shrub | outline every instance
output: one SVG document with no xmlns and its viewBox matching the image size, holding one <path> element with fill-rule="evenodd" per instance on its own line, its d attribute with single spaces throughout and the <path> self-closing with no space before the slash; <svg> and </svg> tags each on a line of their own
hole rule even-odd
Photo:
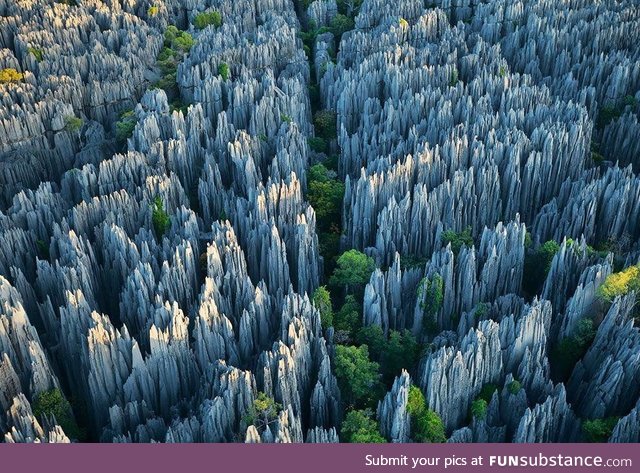
<svg viewBox="0 0 640 473">
<path fill-rule="evenodd" d="M 6 68 L 1 70 L 0 71 L 0 83 L 16 83 L 22 81 L 24 78 L 24 74 L 19 72 L 13 68 Z"/>
<path fill-rule="evenodd" d="M 457 68 L 454 68 L 451 74 L 449 84 L 451 87 L 455 87 L 459 80 L 459 74 Z"/>
<path fill-rule="evenodd" d="M 353 29 L 355 24 L 353 19 L 345 15 L 338 13 L 332 20 L 330 24 L 330 30 L 335 36 L 337 41 L 339 42 L 342 35 L 345 32 Z"/>
<path fill-rule="evenodd" d="M 597 293 L 600 298 L 607 302 L 612 302 L 617 296 L 621 296 L 626 294 L 633 290 L 636 291 L 640 291 L 640 265 L 631 266 L 619 272 L 610 274 L 605 280 L 603 284 L 598 288 Z"/>
<path fill-rule="evenodd" d="M 159 7 L 155 5 L 152 5 L 154 6 L 149 7 L 147 11 L 148 16 L 152 17 L 156 16 L 159 12 Z"/>
<path fill-rule="evenodd" d="M 116 138 L 118 142 L 124 142 L 132 135 L 136 125 L 137 120 L 132 110 L 121 113 L 120 120 L 116 122 L 115 126 Z"/>
<path fill-rule="evenodd" d="M 325 286 L 320 286 L 314 292 L 312 298 L 313 303 L 320 313 L 321 321 L 324 330 L 333 325 L 333 311 L 330 293 Z"/>
<path fill-rule="evenodd" d="M 81 118 L 70 115 L 71 116 L 67 116 L 64 118 L 65 126 L 65 130 L 72 132 L 76 132 L 80 130 L 81 129 L 83 125 L 83 121 Z"/>
<path fill-rule="evenodd" d="M 274 399 L 268 396 L 264 392 L 260 392 L 256 398 L 243 418 L 246 424 L 255 426 L 259 432 L 265 431 L 267 427 L 275 422 L 278 418 L 279 413 L 282 411 L 282 405 L 276 403 Z"/>
<path fill-rule="evenodd" d="M 521 389 L 522 387 L 520 382 L 516 380 L 511 381 L 507 387 L 507 388 L 510 394 L 514 395 L 518 393 Z"/>
<path fill-rule="evenodd" d="M 451 249 L 453 253 L 457 256 L 459 252 L 463 245 L 469 247 L 473 246 L 474 242 L 471 232 L 472 230 L 470 226 L 469 226 L 460 232 L 456 232 L 452 230 L 444 231 L 441 235 L 441 240 L 444 245 L 451 244 Z"/>
<path fill-rule="evenodd" d="M 488 407 L 488 403 L 483 399 L 476 399 L 471 406 L 471 413 L 473 417 L 479 420 L 482 420 L 486 418 L 487 411 Z"/>
<path fill-rule="evenodd" d="M 281 113 L 280 118 L 282 122 L 289 123 L 289 124 L 292 123 L 293 120 L 292 120 L 291 116 L 287 115 L 288 114 Z"/>
<path fill-rule="evenodd" d="M 218 69 L 218 73 L 222 78 L 225 82 L 229 79 L 230 75 L 230 70 L 228 64 L 224 62 L 223 62 L 219 65 Z"/>
<path fill-rule="evenodd" d="M 341 438 L 343 442 L 352 443 L 385 443 L 386 441 L 380 434 L 378 424 L 375 420 L 371 418 L 374 414 L 369 410 L 350 410 L 346 415 L 341 426 Z"/>
<path fill-rule="evenodd" d="M 425 443 L 442 443 L 446 441 L 445 429 L 442 420 L 437 413 L 428 408 L 423 394 L 419 388 L 412 385 L 409 390 L 407 405 L 407 411 L 411 417 L 411 436 L 415 441 Z"/>
<path fill-rule="evenodd" d="M 33 47 L 29 47 L 27 51 L 34 56 L 37 62 L 39 62 L 43 61 L 44 55 L 43 50 Z"/>
<path fill-rule="evenodd" d="M 379 365 L 369 359 L 368 347 L 364 344 L 359 347 L 351 346 L 337 345 L 335 353 L 335 371 L 339 387 L 344 401 L 347 406 L 358 405 L 365 405 L 374 403 L 380 393 L 380 386 L 378 370 Z"/>
<path fill-rule="evenodd" d="M 619 419 L 618 417 L 608 417 L 610 418 L 601 419 L 585 420 L 582 425 L 582 431 L 585 442 L 598 443 L 605 443 L 610 437 Z"/>
<path fill-rule="evenodd" d="M 157 237 L 161 238 L 169 228 L 171 224 L 170 219 L 163 206 L 163 202 L 159 196 L 154 199 L 152 209 L 152 221 L 155 232 Z"/>
<path fill-rule="evenodd" d="M 81 432 L 75 420 L 70 404 L 59 389 L 56 388 L 40 393 L 34 400 L 32 404 L 32 410 L 35 417 L 41 419 L 43 415 L 50 416 L 54 416 L 57 422 L 63 429 L 69 438 L 78 440 L 81 436 Z"/>
<path fill-rule="evenodd" d="M 222 25 L 222 18 L 220 12 L 213 10 L 215 11 L 204 12 L 197 14 L 194 19 L 194 26 L 198 29 L 202 30 L 208 26 L 212 25 L 217 28 Z"/>
</svg>

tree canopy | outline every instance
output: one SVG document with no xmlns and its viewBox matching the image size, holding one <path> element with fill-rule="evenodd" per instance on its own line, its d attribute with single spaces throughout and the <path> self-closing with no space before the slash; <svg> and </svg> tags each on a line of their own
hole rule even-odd
<svg viewBox="0 0 640 473">
<path fill-rule="evenodd" d="M 371 275 L 375 268 L 375 263 L 372 258 L 354 249 L 345 252 L 338 258 L 336 268 L 330 280 L 330 283 L 337 286 L 356 287 L 365 285 L 369 280 Z"/>
<path fill-rule="evenodd" d="M 337 345 L 335 357 L 335 371 L 339 387 L 346 405 L 365 405 L 379 394 L 380 386 L 378 370 L 379 365 L 369 359 L 368 347 L 364 344 L 359 347 L 351 346 Z"/>
<path fill-rule="evenodd" d="M 372 412 L 368 410 L 350 410 L 346 415 L 342 423 L 341 430 L 341 435 L 342 441 L 350 443 L 386 443 L 386 440 L 380 435 L 378 423 L 372 417 Z"/>
<path fill-rule="evenodd" d="M 415 441 L 425 443 L 442 443 L 446 441 L 446 436 L 443 422 L 437 413 L 427 407 L 424 395 L 418 387 L 412 385 L 409 391 L 407 405 L 407 411 L 411 417 L 411 436 Z"/>
</svg>

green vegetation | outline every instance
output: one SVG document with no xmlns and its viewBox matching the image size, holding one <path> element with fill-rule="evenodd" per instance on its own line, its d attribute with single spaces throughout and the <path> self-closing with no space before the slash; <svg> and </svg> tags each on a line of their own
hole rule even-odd
<svg viewBox="0 0 640 473">
<path fill-rule="evenodd" d="M 1 70 L 0 71 L 0 83 L 6 84 L 9 83 L 16 83 L 22 81 L 24 78 L 24 74 L 19 72 L 13 68 L 6 68 Z"/>
<path fill-rule="evenodd" d="M 408 254 L 406 255 L 401 255 L 400 260 L 400 265 L 402 270 L 407 269 L 419 267 L 419 268 L 423 268 L 428 260 L 428 258 L 418 256 L 414 254 Z"/>
<path fill-rule="evenodd" d="M 49 244 L 43 240 L 36 240 L 37 255 L 39 259 L 46 260 L 50 260 Z"/>
<path fill-rule="evenodd" d="M 631 291 L 640 291 L 640 265 L 634 265 L 636 266 L 631 266 L 619 272 L 610 274 L 605 280 L 603 284 L 599 287 L 597 293 L 601 300 L 611 303 L 618 296 L 626 295 Z"/>
<path fill-rule="evenodd" d="M 419 301 L 420 307 L 424 312 L 424 316 L 422 324 L 422 331 L 428 335 L 433 335 L 438 331 L 438 326 L 436 317 L 438 312 L 442 306 L 444 298 L 443 299 L 444 282 L 442 278 L 439 274 L 435 274 L 432 278 L 423 278 L 419 284 L 417 290 L 417 296 Z"/>
<path fill-rule="evenodd" d="M 167 213 L 164 209 L 163 202 L 159 196 L 154 199 L 152 209 L 152 221 L 155 232 L 157 237 L 160 238 L 164 235 L 169 228 L 171 224 L 170 219 Z"/>
<path fill-rule="evenodd" d="M 222 19 L 221 15 L 218 11 L 214 10 L 213 11 L 205 12 L 200 13 L 195 16 L 193 23 L 196 28 L 200 30 L 212 25 L 216 28 L 220 27 L 222 24 Z"/>
<path fill-rule="evenodd" d="M 353 29 L 355 25 L 354 20 L 348 16 L 338 13 L 332 20 L 330 24 L 329 30 L 335 37 L 337 42 L 339 43 L 343 34 L 348 31 Z"/>
<path fill-rule="evenodd" d="M 442 443 L 446 442 L 446 438 L 444 426 L 442 420 L 437 413 L 428 408 L 423 394 L 419 388 L 415 386 L 411 386 L 409 390 L 407 405 L 407 411 L 411 417 L 411 436 L 416 442 L 427 443 Z"/>
<path fill-rule="evenodd" d="M 457 84 L 459 80 L 459 74 L 457 68 L 454 68 L 451 74 L 449 84 L 451 87 L 455 87 Z"/>
<path fill-rule="evenodd" d="M 346 415 L 341 426 L 341 438 L 343 442 L 352 443 L 386 443 L 386 440 L 380 435 L 378 423 L 372 418 L 374 413 L 370 410 L 350 410 Z"/>
<path fill-rule="evenodd" d="M 378 371 L 379 365 L 369 359 L 368 347 L 364 344 L 359 347 L 351 346 L 337 345 L 335 355 L 335 372 L 343 400 L 346 406 L 353 406 L 364 407 L 369 406 L 373 407 L 381 394 L 381 387 Z"/>
<path fill-rule="evenodd" d="M 28 47 L 27 51 L 34 56 L 37 62 L 42 62 L 44 57 L 44 53 L 42 49 L 37 48 L 33 47 Z"/>
<path fill-rule="evenodd" d="M 64 118 L 65 126 L 65 130 L 69 131 L 70 132 L 75 132 L 79 131 L 82 127 L 83 125 L 83 121 L 81 118 L 73 116 L 74 115 L 69 115 Z"/>
<path fill-rule="evenodd" d="M 264 392 L 260 392 L 247 412 L 243 417 L 243 421 L 248 425 L 254 425 L 257 429 L 259 433 L 263 432 L 269 425 L 274 423 L 278 418 L 279 413 L 282 411 L 282 405 L 276 403 L 274 399 L 268 396 Z"/>
<path fill-rule="evenodd" d="M 608 124 L 622 115 L 627 107 L 634 109 L 638 106 L 638 100 L 633 96 L 627 95 L 619 106 L 611 106 L 613 105 L 603 106 L 600 110 L 596 122 L 596 128 L 603 130 Z"/>
<path fill-rule="evenodd" d="M 510 394 L 515 395 L 520 391 L 522 387 L 520 382 L 516 380 L 511 381 L 507 387 L 507 388 Z"/>
<path fill-rule="evenodd" d="M 335 111 L 327 110 L 322 110 L 314 113 L 314 127 L 317 135 L 327 141 L 337 138 L 336 117 Z"/>
<path fill-rule="evenodd" d="M 340 181 L 331 177 L 329 170 L 322 164 L 316 164 L 309 169 L 308 178 L 308 200 L 314 209 L 316 214 L 319 230 L 325 232 L 340 228 L 341 210 L 345 189 L 344 184 Z"/>
<path fill-rule="evenodd" d="M 183 55 L 188 53 L 194 44 L 193 38 L 189 33 L 178 30 L 175 26 L 171 25 L 166 29 L 164 36 L 164 45 L 157 58 L 157 64 L 161 73 L 161 79 L 153 86 L 164 89 L 170 101 L 179 94 L 177 83 L 177 67 Z"/>
<path fill-rule="evenodd" d="M 335 315 L 335 326 L 336 330 L 346 332 L 351 338 L 358 331 L 361 325 L 361 318 L 360 309 L 361 305 L 358 303 L 353 295 L 350 294 L 345 297 L 344 303 L 340 309 Z"/>
<path fill-rule="evenodd" d="M 314 292 L 312 298 L 313 303 L 320 313 L 322 328 L 326 330 L 329 327 L 333 325 L 333 312 L 331 299 L 330 297 L 330 293 L 325 286 L 319 286 Z"/>
<path fill-rule="evenodd" d="M 486 400 L 478 398 L 479 399 L 474 400 L 471 406 L 471 415 L 475 418 L 479 420 L 485 419 L 487 414 L 488 404 Z"/>
<path fill-rule="evenodd" d="M 523 275 L 523 289 L 528 295 L 532 296 L 539 293 L 543 285 L 547 275 L 550 269 L 553 258 L 560 248 L 560 246 L 555 240 L 549 240 L 534 250 L 529 250 L 525 257 Z"/>
<path fill-rule="evenodd" d="M 310 137 L 307 141 L 310 149 L 315 152 L 318 153 L 325 153 L 327 150 L 327 143 L 323 138 L 317 137 Z"/>
<path fill-rule="evenodd" d="M 292 117 L 287 114 L 283 113 L 281 113 L 280 118 L 282 122 L 289 123 L 289 124 L 293 122 L 293 121 Z"/>
<path fill-rule="evenodd" d="M 459 252 L 463 245 L 469 248 L 474 245 L 474 241 L 471 233 L 473 229 L 469 226 L 460 232 L 456 232 L 452 230 L 444 231 L 441 235 L 441 240 L 444 245 L 451 244 L 451 248 L 453 253 L 457 256 Z"/>
<path fill-rule="evenodd" d="M 147 13 L 149 17 L 153 17 L 157 15 L 159 12 L 159 7 L 155 5 L 148 7 Z"/>
<path fill-rule="evenodd" d="M 609 418 L 601 419 L 585 420 L 582 425 L 582 432 L 584 440 L 591 443 L 605 443 L 610 437 L 619 419 L 618 417 L 607 417 Z"/>
<path fill-rule="evenodd" d="M 79 428 L 74 418 L 71 406 L 59 389 L 55 388 L 48 391 L 42 392 L 36 397 L 32 403 L 32 409 L 34 416 L 38 419 L 42 419 L 42 415 L 50 416 L 54 416 L 58 424 L 62 427 L 64 431 L 70 439 L 79 439 L 83 437 L 82 433 Z"/>
<path fill-rule="evenodd" d="M 372 273 L 375 268 L 375 263 L 372 258 L 354 249 L 345 252 L 338 258 L 336 268 L 330 279 L 330 284 L 336 286 L 344 286 L 347 293 L 353 291 L 360 292 L 368 282 Z"/>
<path fill-rule="evenodd" d="M 557 346 L 552 350 L 550 358 L 552 378 L 558 381 L 566 381 L 569 377 L 575 365 L 584 355 L 595 338 L 596 331 L 593 320 L 589 318 L 584 318 L 579 321 L 573 336 L 565 338 L 559 342 Z"/>
<path fill-rule="evenodd" d="M 363 327 L 358 330 L 355 336 L 355 340 L 358 344 L 367 346 L 372 360 L 378 362 L 382 379 L 387 386 L 391 385 L 395 377 L 400 374 L 402 369 L 411 370 L 417 361 L 419 353 L 419 346 L 414 336 L 407 330 L 400 331 L 390 330 L 387 339 L 381 327 L 377 325 L 370 325 L 372 326 Z"/>
<path fill-rule="evenodd" d="M 132 135 L 134 130 L 137 123 L 137 119 L 133 111 L 129 110 L 124 112 L 120 115 L 120 120 L 116 122 L 115 127 L 115 132 L 116 138 L 118 142 L 123 143 Z"/>
<path fill-rule="evenodd" d="M 230 69 L 227 63 L 223 62 L 219 65 L 218 69 L 218 73 L 222 78 L 225 82 L 229 79 L 230 75 Z"/>
<path fill-rule="evenodd" d="M 498 390 L 498 386 L 492 383 L 488 383 L 484 385 L 483 386 L 479 394 L 478 393 L 478 398 L 481 399 L 485 400 L 486 403 L 489 404 L 494 393 Z"/>
</svg>

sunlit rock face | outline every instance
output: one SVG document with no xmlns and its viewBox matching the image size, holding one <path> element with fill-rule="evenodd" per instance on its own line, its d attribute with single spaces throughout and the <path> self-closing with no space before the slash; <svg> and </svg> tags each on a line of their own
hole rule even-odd
<svg viewBox="0 0 640 473">
<path fill-rule="evenodd" d="M 612 427 L 600 441 L 640 442 L 640 342 L 638 306 L 640 245 L 640 11 L 631 0 L 601 2 L 537 0 L 460 1 L 384 0 L 157 0 L 151 5 L 141 0 L 0 0 L 0 429 L 6 442 L 336 442 L 349 440 L 343 422 L 352 411 L 364 411 L 378 440 L 415 442 L 419 426 L 408 393 L 417 387 L 450 442 L 573 442 L 588 439 L 590 423 L 605 421 Z M 382 380 L 371 379 L 368 402 L 351 400 L 346 390 L 339 345 L 362 345 L 364 333 L 380 333 L 383 348 L 368 347 Z M 338 256 L 351 248 L 368 255 L 375 267 L 361 284 L 341 285 L 330 278 Z M 325 178 L 344 186 L 331 221 L 325 221 L 331 193 L 318 191 L 318 163 L 327 167 Z M 406 351 L 390 373 L 388 351 L 400 334 L 416 342 L 415 357 Z M 325 284 L 332 294 L 333 323 L 313 294 Z M 353 295 L 356 321 L 346 331 L 339 317 Z"/>
</svg>

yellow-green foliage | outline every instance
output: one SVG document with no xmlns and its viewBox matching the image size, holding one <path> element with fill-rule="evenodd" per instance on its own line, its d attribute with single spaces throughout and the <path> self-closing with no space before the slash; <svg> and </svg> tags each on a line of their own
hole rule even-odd
<svg viewBox="0 0 640 473">
<path fill-rule="evenodd" d="M 217 28 L 222 25 L 222 18 L 219 12 L 214 10 L 215 11 L 203 12 L 195 16 L 194 21 L 194 26 L 198 29 L 203 29 L 211 25 L 215 26 Z"/>
<path fill-rule="evenodd" d="M 640 289 L 640 265 L 631 266 L 617 273 L 614 273 L 608 276 L 605 281 L 598 290 L 598 294 L 603 300 L 611 302 L 618 296 L 626 294 L 632 290 L 639 291 Z"/>
<path fill-rule="evenodd" d="M 6 68 L 1 70 L 0 71 L 0 83 L 15 83 L 24 79 L 24 75 L 13 68 Z"/>
<path fill-rule="evenodd" d="M 155 5 L 149 7 L 148 12 L 147 10 L 148 16 L 152 17 L 156 16 L 159 12 L 159 7 Z"/>
<path fill-rule="evenodd" d="M 37 62 L 41 62 L 43 60 L 44 54 L 42 50 L 38 48 L 30 47 L 29 47 L 27 51 L 34 56 Z"/>
<path fill-rule="evenodd" d="M 82 128 L 83 124 L 83 120 L 80 118 L 70 115 L 65 117 L 64 122 L 65 120 L 65 130 L 72 132 L 76 132 L 80 130 Z"/>
</svg>

